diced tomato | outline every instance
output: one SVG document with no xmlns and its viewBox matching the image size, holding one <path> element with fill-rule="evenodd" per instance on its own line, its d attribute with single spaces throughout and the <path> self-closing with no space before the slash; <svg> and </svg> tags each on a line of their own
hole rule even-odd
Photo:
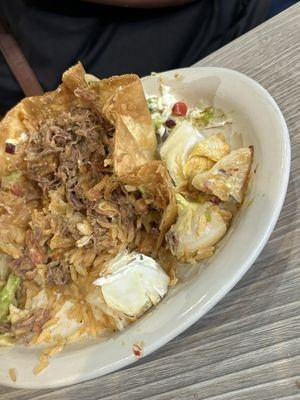
<svg viewBox="0 0 300 400">
<path fill-rule="evenodd" d="M 183 102 L 177 102 L 173 105 L 172 110 L 172 114 L 176 116 L 185 116 L 187 113 L 187 105 Z"/>
</svg>

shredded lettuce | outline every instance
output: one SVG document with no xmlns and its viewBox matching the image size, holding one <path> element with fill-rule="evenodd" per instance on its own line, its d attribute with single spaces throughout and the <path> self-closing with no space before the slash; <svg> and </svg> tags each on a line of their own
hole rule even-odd
<svg viewBox="0 0 300 400">
<path fill-rule="evenodd" d="M 204 125 L 208 125 L 209 121 L 210 122 L 214 115 L 214 109 L 212 107 L 208 107 L 207 109 L 203 111 L 202 116 L 202 121 Z"/>
<path fill-rule="evenodd" d="M 197 198 L 192 201 L 186 199 L 182 194 L 178 193 L 175 194 L 175 195 L 177 206 L 182 210 L 185 208 L 194 210 L 195 212 L 199 206 L 199 204 L 202 204 L 206 202 L 207 200 L 208 199 L 204 196 L 200 194 L 197 197 Z"/>
<path fill-rule="evenodd" d="M 164 122 L 166 122 L 161 118 L 162 117 L 158 115 L 152 118 L 152 119 L 154 127 L 154 128 L 156 131 L 160 128 L 161 128 Z"/>
<path fill-rule="evenodd" d="M 211 220 L 211 211 L 208 209 L 206 209 L 205 212 L 205 214 L 204 214 L 207 221 L 208 222 L 212 221 Z"/>
<path fill-rule="evenodd" d="M 138 190 L 142 195 L 143 196 L 145 196 L 146 192 L 145 194 L 145 189 L 143 187 L 139 187 L 137 188 Z"/>
<path fill-rule="evenodd" d="M 191 112 L 189 118 L 194 125 L 207 126 L 211 121 L 214 117 L 214 108 L 212 107 L 207 107 L 203 110 L 195 109 L 192 111 Z"/>
<path fill-rule="evenodd" d="M 151 96 L 147 98 L 147 103 L 150 113 L 152 113 L 160 111 L 162 107 L 161 108 L 161 104 L 159 104 L 159 98 L 156 96 Z"/>
<path fill-rule="evenodd" d="M 183 207 L 188 207 L 189 205 L 189 203 L 181 194 L 177 193 L 176 192 L 175 196 L 177 204 L 178 205 L 179 205 Z"/>
<path fill-rule="evenodd" d="M 213 254 L 213 247 L 221 238 L 225 234 L 227 227 L 225 222 L 220 214 L 219 208 L 213 205 L 208 201 L 202 204 L 187 200 L 179 194 L 175 194 L 178 208 L 178 217 L 175 223 L 166 234 L 166 240 L 173 255 L 184 262 L 188 262 L 196 257 L 201 258 L 205 258 Z"/>
<path fill-rule="evenodd" d="M 9 276 L 5 286 L 1 289 L 0 294 L 0 321 L 5 319 L 7 316 L 9 312 L 9 307 L 11 303 L 15 300 L 15 295 L 18 288 L 21 282 L 21 278 L 12 273 Z"/>
</svg>

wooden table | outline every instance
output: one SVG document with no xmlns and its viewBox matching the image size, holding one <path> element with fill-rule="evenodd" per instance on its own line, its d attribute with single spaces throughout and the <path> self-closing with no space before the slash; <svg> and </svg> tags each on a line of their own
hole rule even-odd
<svg viewBox="0 0 300 400">
<path fill-rule="evenodd" d="M 264 86 L 274 97 L 283 112 L 289 128 L 292 146 L 292 161 L 291 176 L 286 201 L 273 235 L 256 263 L 235 288 L 210 312 L 185 332 L 160 350 L 132 366 L 104 377 L 80 384 L 55 390 L 20 390 L 0 387 L 0 400 L 85 400 L 89 399 L 122 400 L 252 400 L 289 400 L 300 399 L 300 184 L 300 4 L 298 4 L 201 61 L 199 66 L 220 66 L 235 69 L 253 78 Z"/>
</svg>

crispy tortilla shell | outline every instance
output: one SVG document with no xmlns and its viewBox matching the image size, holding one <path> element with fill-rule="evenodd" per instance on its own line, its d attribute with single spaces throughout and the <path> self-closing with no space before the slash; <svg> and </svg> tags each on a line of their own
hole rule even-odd
<svg viewBox="0 0 300 400">
<path fill-rule="evenodd" d="M 22 132 L 34 132 L 37 128 L 39 123 L 46 118 L 54 118 L 63 112 L 67 112 L 76 107 L 87 107 L 107 118 L 115 128 L 112 153 L 115 174 L 120 177 L 131 172 L 138 167 L 156 158 L 156 138 L 150 115 L 141 83 L 138 75 L 123 75 L 101 80 L 85 73 L 82 63 L 78 63 L 63 74 L 63 82 L 57 89 L 40 96 L 25 98 L 11 110 L 7 114 L 0 123 L 0 174 L 4 173 L 8 166 L 20 161 L 21 153 L 12 156 L 5 153 L 5 142 L 9 139 L 18 139 Z"/>
<path fill-rule="evenodd" d="M 164 210 L 159 228 L 160 232 L 160 236 L 158 242 L 158 246 L 160 246 L 164 238 L 165 234 L 173 223 L 174 223 L 177 217 L 177 206 L 174 191 L 169 174 L 167 170 L 165 162 L 159 160 L 155 160 L 141 166 L 131 173 L 124 177 L 124 183 L 135 186 L 141 189 L 146 198 L 152 199 L 154 207 L 160 210 Z"/>
</svg>

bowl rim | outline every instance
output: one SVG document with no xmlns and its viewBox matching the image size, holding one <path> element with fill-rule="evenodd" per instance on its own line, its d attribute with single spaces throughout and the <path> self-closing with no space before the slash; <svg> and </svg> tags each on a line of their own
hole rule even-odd
<svg viewBox="0 0 300 400">
<path fill-rule="evenodd" d="M 249 255 L 246 262 L 242 264 L 238 270 L 231 279 L 226 280 L 220 289 L 216 291 L 210 300 L 203 304 L 196 304 L 193 310 L 193 315 L 190 314 L 181 319 L 179 324 L 171 328 L 169 332 L 160 338 L 156 338 L 145 346 L 143 356 L 144 357 L 160 348 L 183 332 L 197 321 L 219 302 L 237 283 L 249 269 L 253 264 L 266 244 L 273 231 L 280 214 L 284 201 L 288 187 L 291 158 L 291 148 L 288 128 L 282 113 L 276 102 L 266 89 L 260 84 L 253 79 L 237 71 L 231 69 L 219 67 L 200 67 L 196 66 L 192 67 L 175 69 L 156 74 L 162 76 L 177 73 L 188 74 L 192 69 L 195 73 L 197 69 L 200 74 L 222 74 L 225 80 L 227 76 L 231 75 L 245 82 L 265 98 L 272 107 L 272 111 L 276 113 L 279 118 L 283 139 L 284 147 L 282 151 L 284 156 L 283 169 L 281 176 L 282 180 L 281 190 L 278 194 L 275 204 L 273 213 L 262 235 L 262 239 L 258 245 Z M 82 382 L 97 378 L 122 368 L 131 364 L 138 360 L 133 354 L 128 352 L 128 356 L 120 359 L 116 362 L 112 362 L 86 371 L 79 376 L 75 374 L 62 378 L 57 376 L 47 383 L 43 380 L 37 379 L 28 383 L 9 382 L 9 378 L 0 376 L 0 384 L 11 387 L 32 389 L 41 388 L 53 388 L 65 386 Z M 141 79 L 150 79 L 150 75 Z"/>
</svg>

